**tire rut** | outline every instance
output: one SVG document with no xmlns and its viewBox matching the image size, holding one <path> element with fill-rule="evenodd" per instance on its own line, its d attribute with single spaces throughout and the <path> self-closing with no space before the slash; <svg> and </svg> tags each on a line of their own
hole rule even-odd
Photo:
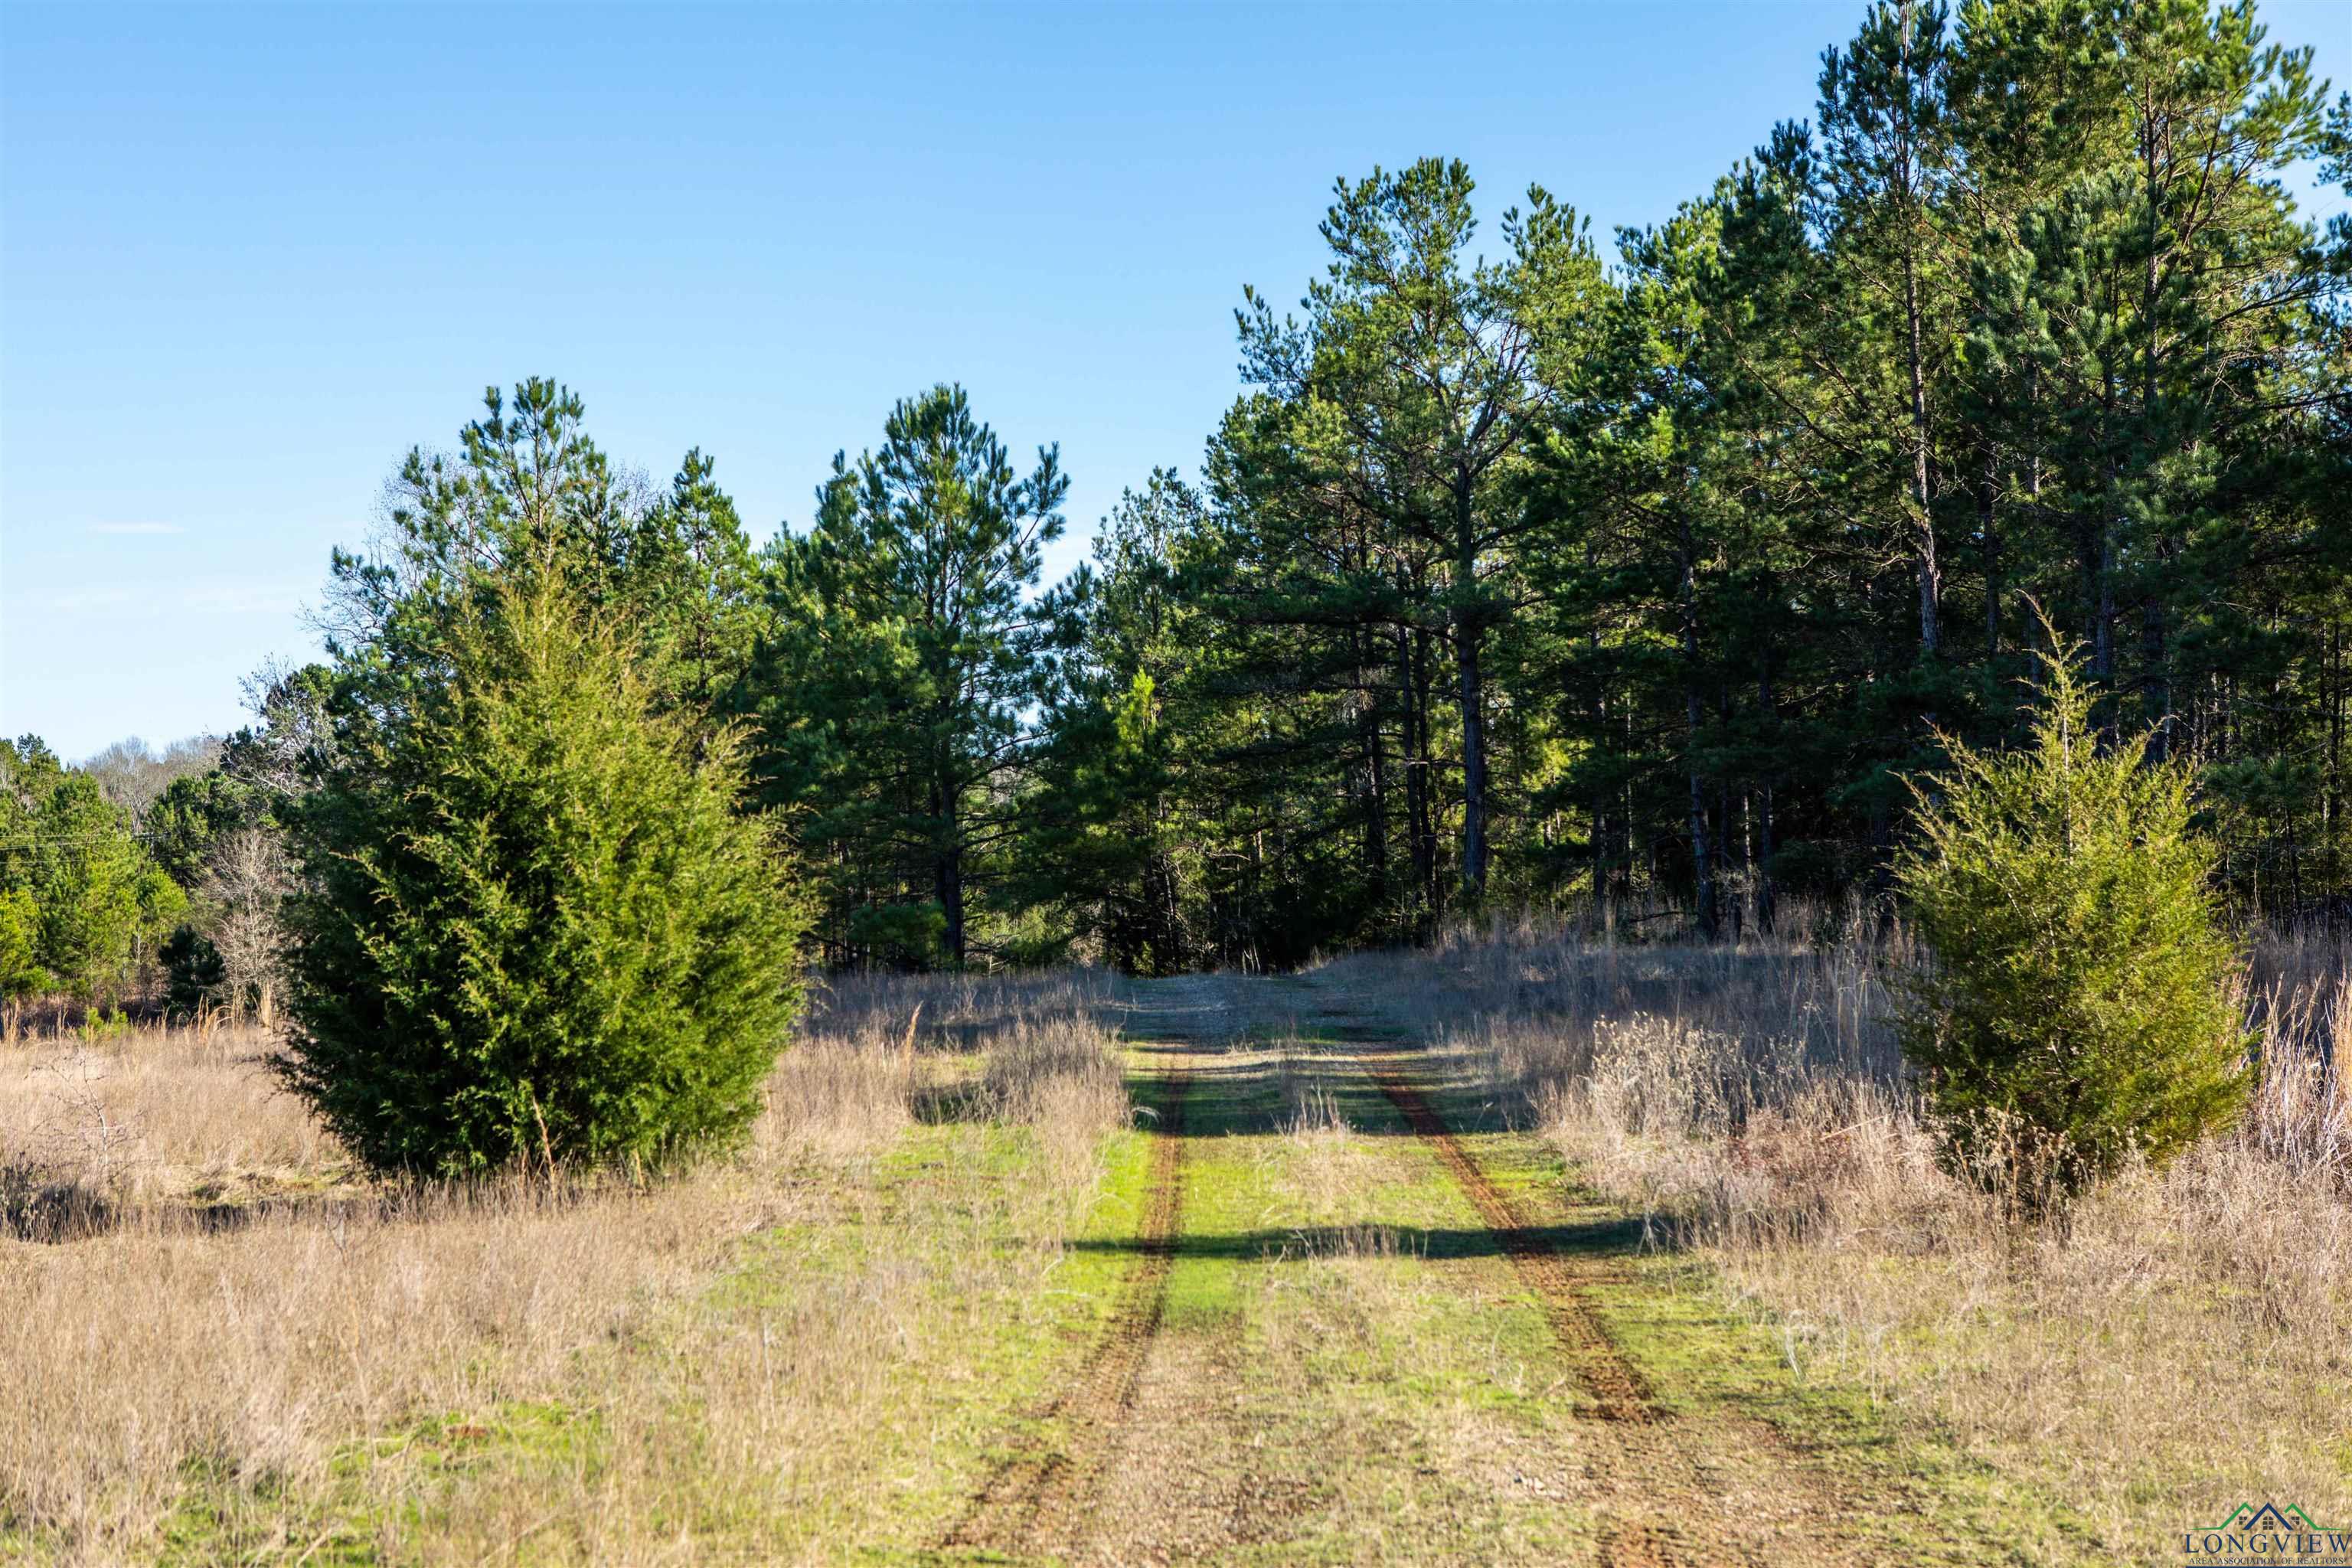
<svg viewBox="0 0 2352 1568">
<path fill-rule="evenodd" d="M 1600 1556 L 1608 1568 L 1698 1568 L 1719 1563 L 1753 1563 L 1754 1556 L 1730 1542 L 1696 1541 L 1667 1514 L 1700 1512 L 1717 1489 L 1667 1428 L 1646 1381 L 1622 1353 L 1593 1314 L 1574 1269 L 1476 1163 L 1417 1085 L 1386 1066 L 1368 1066 L 1369 1075 L 1416 1135 L 1433 1148 L 1543 1310 L 1557 1342 L 1612 1438 L 1594 1449 L 1595 1479 L 1612 1500 L 1642 1498 L 1644 1507 L 1615 1517 L 1603 1531 Z"/>
<path fill-rule="evenodd" d="M 1109 1321 L 1070 1381 L 1038 1415 L 1063 1426 L 1062 1442 L 1050 1449 L 1040 1443 L 999 1463 L 940 1545 L 944 1551 L 986 1550 L 1014 1554 L 1066 1553 L 1083 1542 L 1088 1505 L 1114 1438 L 1133 1405 L 1146 1360 L 1160 1326 L 1181 1223 L 1189 1069 L 1178 1069 L 1167 1080 L 1153 1144 L 1137 1262 L 1125 1279 Z"/>
</svg>

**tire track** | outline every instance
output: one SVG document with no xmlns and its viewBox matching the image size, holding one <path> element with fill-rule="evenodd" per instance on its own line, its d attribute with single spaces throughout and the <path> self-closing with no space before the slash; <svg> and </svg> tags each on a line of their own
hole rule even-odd
<svg viewBox="0 0 2352 1568">
<path fill-rule="evenodd" d="M 1593 1450 L 1597 1480 L 1612 1499 L 1640 1501 L 1638 1510 L 1618 1517 L 1602 1533 L 1600 1557 L 1609 1568 L 1698 1568 L 1714 1563 L 1751 1563 L 1752 1555 L 1727 1542 L 1695 1540 L 1672 1516 L 1702 1516 L 1712 1510 L 1718 1489 L 1670 1432 L 1646 1381 L 1625 1358 L 1594 1315 L 1574 1269 L 1475 1161 L 1418 1086 L 1386 1066 L 1367 1064 L 1370 1076 L 1416 1135 L 1433 1148 L 1545 1313 L 1557 1342 L 1613 1438 Z"/>
<path fill-rule="evenodd" d="M 1151 1153 L 1148 1189 L 1139 1237 L 1139 1258 L 1123 1283 L 1110 1320 L 1072 1379 L 1039 1415 L 1063 1426 L 1062 1443 L 1050 1448 L 1032 1441 L 1027 1450 L 999 1462 L 941 1545 L 943 1550 L 984 1550 L 1023 1554 L 1072 1548 L 1085 1534 L 1087 1506 L 1114 1438 L 1134 1401 L 1139 1378 L 1161 1321 L 1181 1222 L 1189 1069 L 1178 1068 L 1167 1079 Z"/>
<path fill-rule="evenodd" d="M 1658 1418 L 1653 1393 L 1641 1374 L 1627 1362 L 1591 1312 L 1576 1276 L 1563 1258 L 1532 1228 L 1519 1210 L 1475 1162 L 1418 1087 L 1384 1067 L 1371 1069 L 1375 1082 L 1420 1138 L 1431 1143 L 1528 1286 L 1536 1292 L 1563 1351 L 1569 1355 L 1602 1417 L 1614 1422 L 1651 1425 Z"/>
</svg>

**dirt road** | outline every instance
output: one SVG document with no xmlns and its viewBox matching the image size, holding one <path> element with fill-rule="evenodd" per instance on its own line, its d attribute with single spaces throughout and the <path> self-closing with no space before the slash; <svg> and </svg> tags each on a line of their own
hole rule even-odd
<svg viewBox="0 0 2352 1568">
<path fill-rule="evenodd" d="M 1556 1563 L 1697 1565 L 2000 1562 L 2007 1553 L 1966 1489 L 1839 1398 L 1797 1385 L 1761 1328 L 1737 1319 L 1631 1216 L 1582 1190 L 1549 1151 L 1355 999 L 1317 982 L 1211 975 L 1139 985 L 1126 1022 L 1136 1100 L 1153 1140 L 1139 1234 L 1105 1244 L 1133 1254 L 1101 1332 L 940 1545 L 943 1559 L 1132 1563 L 1234 1561 Z"/>
</svg>

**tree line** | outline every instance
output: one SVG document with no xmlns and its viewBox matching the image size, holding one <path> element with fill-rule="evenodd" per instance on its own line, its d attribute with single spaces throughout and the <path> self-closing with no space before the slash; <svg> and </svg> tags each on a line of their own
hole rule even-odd
<svg viewBox="0 0 2352 1568">
<path fill-rule="evenodd" d="M 250 689 L 257 721 L 229 738 L 182 742 L 157 752 L 133 739 L 68 766 L 36 734 L 0 742 L 0 1005 L 50 992 L 106 1010 L 152 992 L 159 976 L 167 982 L 161 999 L 183 1016 L 211 1007 L 275 1019 L 281 984 L 279 906 L 291 886 L 284 825 L 276 807 L 297 785 L 305 721 L 320 725 L 329 671 L 313 669 L 265 671 Z"/>
<path fill-rule="evenodd" d="M 1773 925 L 1789 899 L 1885 893 L 1906 844 L 1908 788 L 1945 766 L 1948 741 L 1998 751 L 2024 738 L 2019 689 L 2046 668 L 2052 633 L 2082 641 L 2095 722 L 2193 771 L 2227 895 L 2252 916 L 2340 918 L 2352 885 L 2344 777 L 2352 462 L 2352 223 L 2302 218 L 2288 187 L 2300 171 L 2352 192 L 2352 110 L 2240 6 L 2186 0 L 1883 0 L 1822 62 L 1817 103 L 1663 222 L 1596 241 L 1586 219 L 1540 187 L 1481 231 L 1468 170 L 1439 158 L 1339 184 L 1321 226 L 1329 263 L 1291 309 L 1245 289 L 1235 318 L 1244 391 L 1210 435 L 1196 477 L 1162 468 L 1124 493 L 1076 573 L 1042 582 L 1068 491 L 1055 447 L 1019 461 L 953 384 L 908 397 L 867 451 L 835 458 L 809 521 L 756 547 L 708 456 L 690 451 L 665 489 L 612 462 L 588 437 L 580 396 L 546 379 L 492 394 L 453 452 L 412 451 L 377 540 L 332 561 L 323 664 L 264 682 L 264 710 L 214 769 L 152 806 L 205 838 L 162 874 L 184 889 L 213 876 L 209 945 L 233 901 L 212 863 L 224 835 L 274 831 L 436 698 L 487 616 L 537 584 L 618 638 L 652 714 L 744 771 L 736 809 L 770 825 L 805 893 L 806 942 L 829 964 L 917 967 L 1092 956 L 1141 972 L 1294 961 L 1346 943 L 1424 940 L 1451 917 L 1575 900 L 1669 908 L 1706 938 Z M 25 857 L 0 845 L 0 886 L 38 906 Z M 9 768 L 20 812 L 47 787 L 21 761 Z M 180 917 L 157 889 L 146 932 Z"/>
<path fill-rule="evenodd" d="M 2240 5 L 2049 4 L 1881 5 L 1823 61 L 1818 104 L 1662 225 L 1619 232 L 1612 257 L 1544 190 L 1503 216 L 1496 254 L 1478 250 L 1467 171 L 1438 161 L 1341 185 L 1322 227 L 1332 261 L 1294 313 L 1249 296 L 1238 318 L 1247 392 L 1212 437 L 1202 489 L 1160 475 L 1106 529 L 1071 691 L 1097 728 L 1059 758 L 1040 816 L 1097 827 L 1129 853 L 1074 903 L 1125 953 L 1290 959 L 1331 942 L 1423 937 L 1450 911 L 1582 896 L 1674 903 L 1705 935 L 1771 921 L 1786 894 L 1882 890 L 1903 825 L 1904 780 L 1941 766 L 1944 735 L 1992 745 L 2020 738 L 2018 685 L 2048 649 L 2032 605 L 2084 641 L 2103 726 L 2157 724 L 2150 756 L 2194 760 L 2231 889 L 2253 913 L 2340 912 L 2346 884 L 2344 790 L 2349 229 L 2301 222 L 2283 181 L 2300 163 L 2346 182 L 2347 110 Z"/>
<path fill-rule="evenodd" d="M 2347 479 L 2352 476 L 2346 300 L 2352 226 L 2301 220 L 2285 182 L 2299 166 L 2345 187 L 2352 113 L 2242 5 L 1883 3 L 1823 61 L 1817 105 L 1661 225 L 1621 231 L 1606 255 L 1570 208 L 1536 188 L 1481 250 L 1467 170 L 1440 160 L 1340 184 L 1322 226 L 1331 261 L 1292 312 L 1248 293 L 1237 318 L 1245 392 L 1211 437 L 1200 485 L 1159 472 L 1107 521 L 1090 572 L 1061 590 L 1075 629 L 1055 655 L 1022 844 L 1002 870 L 1019 908 L 1046 907 L 1136 967 L 1295 958 L 1338 942 L 1425 938 L 1449 914 L 1578 898 L 1674 905 L 1706 936 L 1770 922 L 1788 894 L 1883 893 L 1906 826 L 1906 782 L 1944 766 L 1946 738 L 2000 747 L 2023 738 L 2019 689 L 2052 650 L 2036 610 L 2084 642 L 2104 731 L 2154 724 L 2149 757 L 2191 761 L 2231 896 L 2255 917 L 2344 913 Z"/>
</svg>

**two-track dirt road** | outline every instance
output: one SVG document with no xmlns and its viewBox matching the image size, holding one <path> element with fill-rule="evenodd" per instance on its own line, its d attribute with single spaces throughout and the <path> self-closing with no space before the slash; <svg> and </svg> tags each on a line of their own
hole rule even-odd
<svg viewBox="0 0 2352 1568">
<path fill-rule="evenodd" d="M 1508 1129 L 1475 1092 L 1328 982 L 1206 975 L 1139 986 L 1125 1028 L 1134 1057 L 1133 1091 L 1153 1142 L 1139 1235 L 1112 1244 L 1133 1255 L 1102 1330 L 940 1545 L 940 1559 L 1121 1563 L 1223 1561 L 1565 1563 L 1642 1564 L 1978 1563 L 2008 1560 L 1996 1518 L 1958 1459 L 1899 1443 L 1836 1395 L 1796 1386 L 1759 1329 L 1726 1314 L 1708 1288 L 1646 1242 L 1640 1223 L 1583 1191 L 1534 1136 Z"/>
</svg>

